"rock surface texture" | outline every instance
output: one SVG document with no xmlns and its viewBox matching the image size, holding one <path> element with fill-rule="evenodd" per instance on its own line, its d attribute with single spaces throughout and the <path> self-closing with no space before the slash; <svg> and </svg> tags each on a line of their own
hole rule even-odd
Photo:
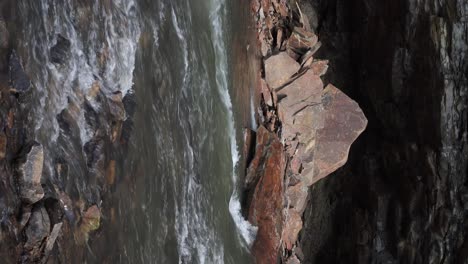
<svg viewBox="0 0 468 264">
<path fill-rule="evenodd" d="M 344 88 L 344 92 L 359 101 L 369 120 L 369 126 L 353 147 L 346 165 L 331 176 L 313 186 L 304 216 L 304 227 L 299 239 L 304 255 L 303 263 L 468 263 L 468 191 L 467 187 L 468 155 L 467 103 L 468 89 L 468 4 L 465 0 L 421 1 L 412 0 L 392 1 L 364 0 L 339 1 L 333 0 L 298 1 L 301 10 L 310 17 L 316 16 L 318 23 L 309 25 L 318 33 L 323 44 L 317 55 L 330 60 L 330 68 L 324 79 Z"/>
<path fill-rule="evenodd" d="M 252 7 L 257 24 L 259 49 L 262 53 L 263 72 L 257 88 L 261 98 L 261 125 L 257 132 L 254 155 L 246 170 L 244 206 L 248 220 L 258 228 L 257 236 L 252 248 L 252 252 L 257 263 L 300 263 L 304 259 L 299 240 L 304 224 L 303 215 L 307 204 L 309 188 L 315 183 L 333 172 L 346 163 L 351 145 L 367 126 L 367 120 L 359 105 L 330 83 L 324 90 L 324 84 L 320 76 L 324 75 L 328 67 L 328 61 L 313 59 L 321 44 L 305 22 L 309 20 L 304 15 L 291 8 L 286 1 L 252 1 Z"/>
</svg>

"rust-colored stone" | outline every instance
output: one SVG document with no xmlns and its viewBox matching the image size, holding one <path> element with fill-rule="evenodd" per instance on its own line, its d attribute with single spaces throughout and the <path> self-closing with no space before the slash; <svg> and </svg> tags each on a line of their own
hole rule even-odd
<svg viewBox="0 0 468 264">
<path fill-rule="evenodd" d="M 305 53 L 316 45 L 318 41 L 318 37 L 313 33 L 305 30 L 305 29 L 299 27 L 295 27 L 294 30 L 287 43 L 287 49 L 292 51 L 300 55 L 306 54 Z"/>
<path fill-rule="evenodd" d="M 265 78 L 267 83 L 272 90 L 282 85 L 289 80 L 291 76 L 299 70 L 300 66 L 298 63 L 284 52 L 280 52 L 279 54 L 272 56 L 265 61 Z"/>
<path fill-rule="evenodd" d="M 257 237 L 252 247 L 252 252 L 256 260 L 257 264 L 264 264 L 276 263 L 279 257 L 279 248 L 282 231 L 283 217 L 282 213 L 283 203 L 283 181 L 285 161 L 283 147 L 278 137 L 261 126 L 257 132 L 257 142 L 268 142 L 261 149 L 262 151 L 256 152 L 254 159 L 263 160 L 262 166 L 257 166 L 256 174 L 260 176 L 254 190 L 253 197 L 250 203 L 248 217 L 249 221 L 258 227 Z"/>
<path fill-rule="evenodd" d="M 282 236 L 282 240 L 286 249 L 291 251 L 296 242 L 300 231 L 302 229 L 303 223 L 301 217 L 301 215 L 297 212 L 295 210 L 289 209 L 287 215 L 288 213 L 287 218 L 283 231 Z"/>
</svg>

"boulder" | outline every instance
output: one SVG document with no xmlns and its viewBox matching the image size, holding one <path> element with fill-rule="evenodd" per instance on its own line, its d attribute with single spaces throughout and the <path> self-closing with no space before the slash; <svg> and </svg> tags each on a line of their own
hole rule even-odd
<svg viewBox="0 0 468 264">
<path fill-rule="evenodd" d="M 324 109 L 323 116 L 324 118 L 323 127 L 318 129 L 315 141 L 315 150 L 311 162 L 303 163 L 304 169 L 302 174 L 306 185 L 311 185 L 321 179 L 330 174 L 346 163 L 351 145 L 364 130 L 367 125 L 367 119 L 357 103 L 351 99 L 338 89 L 332 85 L 328 85 L 323 92 L 322 99 L 322 104 Z M 308 152 L 305 149 L 303 153 Z"/>
<path fill-rule="evenodd" d="M 29 204 L 33 204 L 42 199 L 44 195 L 44 191 L 41 185 L 41 181 L 43 166 L 44 158 L 43 147 L 38 142 L 34 142 L 25 155 L 21 157 L 17 168 L 19 189 L 21 199 L 25 202 Z"/>
<path fill-rule="evenodd" d="M 265 62 L 265 79 L 270 88 L 274 89 L 281 86 L 289 80 L 293 74 L 294 74 L 300 69 L 300 65 L 285 52 L 280 52 L 279 54 L 269 57 Z"/>
<path fill-rule="evenodd" d="M 65 63 L 68 59 L 70 55 L 70 51 L 71 43 L 68 39 L 64 37 L 60 34 L 58 34 L 57 37 L 56 44 L 51 48 L 50 53 L 50 58 L 51 62 L 57 64 L 61 64 Z"/>
<path fill-rule="evenodd" d="M 259 160 L 259 166 L 257 166 L 254 173 L 258 176 L 258 180 L 253 191 L 251 202 L 248 206 L 248 220 L 258 227 L 257 235 L 252 247 L 252 252 L 258 264 L 267 263 L 276 263 L 279 257 L 279 248 L 282 232 L 283 216 L 282 212 L 283 206 L 283 183 L 284 179 L 285 160 L 283 148 L 279 138 L 275 134 L 268 131 L 265 127 L 261 126 L 257 132 L 257 145 L 254 160 Z M 261 143 L 265 143 L 262 147 L 257 147 Z"/>
<path fill-rule="evenodd" d="M 13 50 L 10 55 L 9 60 L 9 79 L 11 91 L 16 94 L 20 94 L 25 93 L 29 91 L 31 87 L 31 82 L 24 70 L 19 57 L 15 51 Z"/>
</svg>

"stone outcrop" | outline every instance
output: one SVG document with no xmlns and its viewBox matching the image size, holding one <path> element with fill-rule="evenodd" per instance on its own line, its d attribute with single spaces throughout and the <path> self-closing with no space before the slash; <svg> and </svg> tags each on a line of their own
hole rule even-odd
<svg viewBox="0 0 468 264">
<path fill-rule="evenodd" d="M 256 263 L 301 263 L 303 256 L 298 240 L 303 227 L 303 214 L 307 204 L 309 187 L 345 164 L 351 145 L 367 126 L 367 120 L 358 104 L 330 83 L 324 90 L 324 84 L 321 78 L 328 70 L 328 61 L 313 59 L 321 44 L 317 36 L 304 25 L 307 20 L 301 12 L 299 21 L 294 18 L 294 12 L 284 1 L 254 1 L 253 8 L 257 23 L 259 46 L 263 56 L 264 71 L 257 87 L 261 96 L 262 123 L 257 133 L 255 154 L 246 171 L 244 207 L 248 209 L 248 220 L 259 228 L 252 250 Z M 273 148 L 272 142 L 278 146 Z M 279 162 L 277 157 L 282 156 Z"/>
</svg>

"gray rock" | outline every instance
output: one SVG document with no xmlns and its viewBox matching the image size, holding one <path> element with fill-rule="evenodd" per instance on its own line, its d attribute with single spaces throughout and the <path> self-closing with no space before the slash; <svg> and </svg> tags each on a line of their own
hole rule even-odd
<svg viewBox="0 0 468 264">
<path fill-rule="evenodd" d="M 43 148 L 38 142 L 34 142 L 32 146 L 25 156 L 21 158 L 21 161 L 18 165 L 17 169 L 20 194 L 21 199 L 25 202 L 31 204 L 35 203 L 44 197 L 44 192 L 41 185 L 41 181 L 43 166 L 44 157 Z"/>
<path fill-rule="evenodd" d="M 39 205 L 34 207 L 29 221 L 25 231 L 26 238 L 26 242 L 24 247 L 28 254 L 33 258 L 39 255 L 41 247 L 45 239 L 49 235 L 50 229 L 50 220 L 46 210 L 43 205 Z"/>
</svg>

